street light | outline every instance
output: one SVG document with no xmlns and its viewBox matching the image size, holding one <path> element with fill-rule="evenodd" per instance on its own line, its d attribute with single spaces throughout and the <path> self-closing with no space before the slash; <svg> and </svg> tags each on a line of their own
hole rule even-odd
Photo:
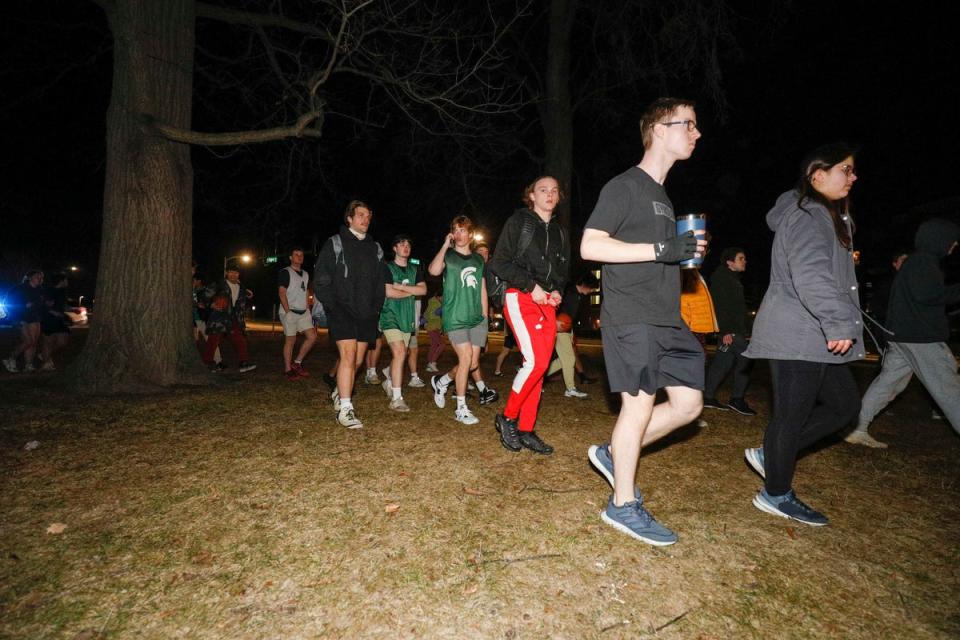
<svg viewBox="0 0 960 640">
<path fill-rule="evenodd" d="M 79 267 L 75 266 L 76 265 L 72 265 L 68 268 L 71 272 L 75 272 L 79 271 Z"/>
<path fill-rule="evenodd" d="M 233 256 L 225 257 L 223 263 L 223 272 L 226 273 L 227 269 L 227 265 L 229 261 L 238 258 L 245 264 L 249 264 L 253 259 L 251 255 L 246 253 Z"/>
</svg>

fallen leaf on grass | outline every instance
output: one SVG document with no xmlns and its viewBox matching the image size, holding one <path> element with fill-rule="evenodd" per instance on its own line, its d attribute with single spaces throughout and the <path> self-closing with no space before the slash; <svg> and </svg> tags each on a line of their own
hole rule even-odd
<svg viewBox="0 0 960 640">
<path fill-rule="evenodd" d="M 384 509 L 386 514 L 390 514 L 395 512 L 400 509 L 400 505 L 395 503 L 391 503 L 386 505 Z"/>
<path fill-rule="evenodd" d="M 469 487 L 464 487 L 464 493 L 474 496 L 482 496 L 487 495 L 483 491 Z"/>
<path fill-rule="evenodd" d="M 795 529 L 792 527 L 787 526 L 789 527 L 786 527 L 786 532 L 789 538 L 792 539 L 796 539 Z"/>
<path fill-rule="evenodd" d="M 478 584 L 471 584 L 464 588 L 463 595 L 472 595 L 478 591 Z"/>
<path fill-rule="evenodd" d="M 62 534 L 68 526 L 63 523 L 53 523 L 46 529 L 46 533 L 51 534 Z"/>
</svg>

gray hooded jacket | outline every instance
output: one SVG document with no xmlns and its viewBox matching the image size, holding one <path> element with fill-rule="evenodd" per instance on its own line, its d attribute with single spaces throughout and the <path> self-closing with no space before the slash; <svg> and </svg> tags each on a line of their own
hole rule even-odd
<svg viewBox="0 0 960 640">
<path fill-rule="evenodd" d="M 825 207 L 814 201 L 803 202 L 806 210 L 799 208 L 797 191 L 790 191 L 781 195 L 766 217 L 768 225 L 775 233 L 771 258 L 770 282 L 757 315 L 746 357 L 760 359 L 797 360 L 826 363 L 842 363 L 864 358 L 864 346 L 857 285 L 852 254 L 838 242 L 830 214 Z M 856 343 L 843 355 L 835 355 L 827 350 L 827 341 L 851 339 Z"/>
</svg>

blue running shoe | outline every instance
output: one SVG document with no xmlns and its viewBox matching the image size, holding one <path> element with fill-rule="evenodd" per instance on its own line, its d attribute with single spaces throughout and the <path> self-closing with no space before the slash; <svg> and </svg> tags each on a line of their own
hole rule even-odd
<svg viewBox="0 0 960 640">
<path fill-rule="evenodd" d="M 612 495 L 605 510 L 600 514 L 603 521 L 622 532 L 640 541 L 656 546 L 667 546 L 676 543 L 678 539 L 674 533 L 656 521 L 639 500 L 629 502 L 619 507 L 615 506 Z"/>
<path fill-rule="evenodd" d="M 765 479 L 764 452 L 762 447 L 757 448 L 749 448 L 744 450 L 745 458 L 747 462 L 755 472 Z"/>
<path fill-rule="evenodd" d="M 764 512 L 790 519 L 812 526 L 824 526 L 828 524 L 828 518 L 823 514 L 813 509 L 797 498 L 793 490 L 781 496 L 770 496 L 764 488 L 753 499 L 754 506 Z"/>
</svg>

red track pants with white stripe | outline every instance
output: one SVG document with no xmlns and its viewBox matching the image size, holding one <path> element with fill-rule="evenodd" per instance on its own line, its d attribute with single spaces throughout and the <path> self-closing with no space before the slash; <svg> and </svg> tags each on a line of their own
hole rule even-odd
<svg viewBox="0 0 960 640">
<path fill-rule="evenodd" d="M 555 345 L 556 333 L 556 310 L 553 306 L 536 304 L 529 294 L 511 288 L 506 291 L 504 299 L 504 314 L 524 358 L 523 364 L 514 380 L 504 411 L 504 416 L 510 419 L 519 419 L 519 431 L 533 431 L 541 398 L 541 390 L 544 376 L 549 366 Z"/>
</svg>

